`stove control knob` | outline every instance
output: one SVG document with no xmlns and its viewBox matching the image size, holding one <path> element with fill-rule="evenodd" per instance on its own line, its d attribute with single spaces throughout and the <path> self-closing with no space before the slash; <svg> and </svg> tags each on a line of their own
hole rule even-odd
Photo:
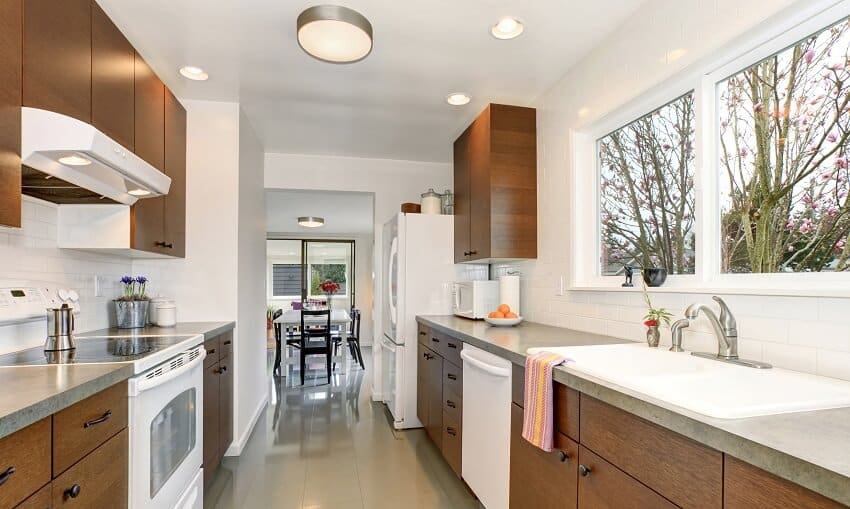
<svg viewBox="0 0 850 509">
<path fill-rule="evenodd" d="M 69 290 L 68 295 L 69 295 L 69 299 L 73 302 L 77 302 L 79 299 L 79 294 L 74 290 Z"/>
<path fill-rule="evenodd" d="M 57 293 L 60 300 L 62 301 L 66 301 L 68 300 L 70 296 L 68 290 L 64 289 L 59 289 Z"/>
</svg>

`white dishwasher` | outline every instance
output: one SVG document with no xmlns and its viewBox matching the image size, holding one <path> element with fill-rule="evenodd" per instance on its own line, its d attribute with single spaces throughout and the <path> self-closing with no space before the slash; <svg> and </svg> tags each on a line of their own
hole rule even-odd
<svg viewBox="0 0 850 509">
<path fill-rule="evenodd" d="M 511 397 L 511 362 L 464 343 L 461 355 L 463 362 L 462 466 L 462 477 L 486 509 L 507 509 L 509 504 Z"/>
</svg>

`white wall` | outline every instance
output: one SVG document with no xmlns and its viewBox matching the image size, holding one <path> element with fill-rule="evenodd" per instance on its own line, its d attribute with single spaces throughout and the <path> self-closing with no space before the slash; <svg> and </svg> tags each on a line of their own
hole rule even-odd
<svg viewBox="0 0 850 509">
<path fill-rule="evenodd" d="M 589 125 L 701 59 L 711 59 L 718 49 L 795 2 L 788 0 L 712 0 L 683 2 L 679 0 L 648 0 L 626 23 L 571 70 L 538 103 L 538 200 L 539 260 L 516 265 L 523 273 L 524 315 L 535 321 L 638 340 L 644 335 L 641 320 L 644 310 L 639 294 L 618 292 L 568 292 L 563 296 L 556 295 L 557 280 L 570 274 L 570 210 L 568 180 L 572 158 L 569 140 L 570 130 Z M 725 297 L 738 318 L 741 356 L 769 361 L 782 367 L 850 379 L 850 299 L 730 295 Z M 654 305 L 667 307 L 680 316 L 688 303 L 695 301 L 710 302 L 708 295 L 666 293 L 653 295 Z M 685 336 L 686 348 L 712 351 L 717 345 L 704 320 L 699 320 Z M 666 56 L 679 49 L 686 50 L 685 55 L 674 61 Z M 793 8 L 807 4 L 800 0 Z M 669 345 L 669 332 L 664 336 Z"/>
<path fill-rule="evenodd" d="M 265 188 L 270 189 L 290 189 L 369 192 L 375 195 L 375 225 L 373 251 L 374 288 L 382 288 L 382 263 L 381 248 L 383 224 L 399 211 L 402 202 L 420 202 L 420 194 L 432 188 L 440 192 L 453 187 L 453 168 L 451 164 L 377 159 L 273 153 L 266 153 L 265 158 Z M 375 291 L 373 295 L 373 330 L 376 336 L 381 334 L 381 291 Z M 380 365 L 379 350 L 375 356 L 375 364 Z M 379 371 L 375 369 L 372 377 L 379 376 Z"/>
</svg>

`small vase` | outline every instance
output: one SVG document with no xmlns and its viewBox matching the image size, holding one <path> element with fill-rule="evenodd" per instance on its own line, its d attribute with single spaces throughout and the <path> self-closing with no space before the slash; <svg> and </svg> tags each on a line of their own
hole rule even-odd
<svg viewBox="0 0 850 509">
<path fill-rule="evenodd" d="M 648 346 L 653 348 L 658 347 L 660 340 L 660 336 L 659 327 L 656 325 L 652 326 L 647 326 L 646 339 Z"/>
<path fill-rule="evenodd" d="M 126 301 L 120 300 L 115 300 L 116 324 L 118 329 L 127 329 L 142 328 L 146 326 L 148 317 L 149 305 L 150 301 L 146 300 L 130 300 Z"/>
</svg>

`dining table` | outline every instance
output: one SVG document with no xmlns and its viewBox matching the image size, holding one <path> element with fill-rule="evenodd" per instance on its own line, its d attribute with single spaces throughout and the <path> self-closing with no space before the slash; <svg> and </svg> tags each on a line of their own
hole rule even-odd
<svg viewBox="0 0 850 509">
<path fill-rule="evenodd" d="M 341 352 L 331 358 L 333 362 L 342 365 L 342 374 L 347 374 L 349 367 L 349 350 L 347 341 L 351 317 L 349 313 L 346 309 L 331 309 L 331 314 L 330 318 L 332 326 L 338 326 L 341 343 Z M 300 327 L 301 323 L 301 310 L 290 309 L 282 313 L 278 318 L 274 319 L 274 323 L 281 325 L 281 329 L 283 329 L 281 341 L 284 343 L 281 347 L 284 351 L 283 356 L 283 361 L 284 365 L 288 366 L 296 364 L 298 359 L 291 356 L 289 348 L 285 348 L 285 339 L 287 330 L 294 327 Z M 305 325 L 320 325 L 326 321 L 320 317 L 307 317 L 304 321 Z M 279 366 L 275 366 L 279 372 Z"/>
</svg>

